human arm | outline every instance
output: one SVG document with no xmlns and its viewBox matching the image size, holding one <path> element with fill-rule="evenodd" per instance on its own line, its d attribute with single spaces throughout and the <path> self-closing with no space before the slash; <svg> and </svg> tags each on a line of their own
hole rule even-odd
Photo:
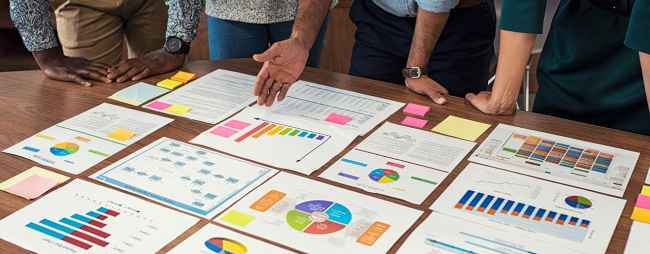
<svg viewBox="0 0 650 254">
<path fill-rule="evenodd" d="M 186 58 L 186 54 L 172 54 L 164 50 L 161 44 L 161 49 L 146 54 L 140 57 L 122 61 L 108 70 L 107 78 L 118 82 L 122 82 L 130 80 L 136 81 L 147 77 L 153 75 L 169 72 L 182 66 Z M 196 37 L 201 14 L 205 7 L 205 0 L 165 0 L 167 6 L 168 4 L 168 19 L 166 37 L 173 36 L 180 37 L 188 46 Z"/>
<path fill-rule="evenodd" d="M 81 85 L 90 86 L 93 84 L 83 78 L 88 78 L 109 83 L 110 81 L 105 76 L 109 66 L 103 63 L 89 61 L 83 58 L 75 57 L 64 57 L 61 47 L 57 41 L 56 34 L 52 26 L 50 19 L 50 3 L 46 0 L 24 1 L 10 0 L 10 12 L 11 18 L 22 37 L 24 44 L 34 57 L 37 63 L 46 76 L 51 79 L 74 82 Z"/>
<path fill-rule="evenodd" d="M 639 54 L 645 89 L 648 106 L 650 107 L 650 18 L 650 0 L 637 0 L 635 4 L 631 15 L 625 40 L 625 45 L 634 50 L 639 51 Z"/>
<path fill-rule="evenodd" d="M 649 109 L 650 107 L 650 54 L 649 54 L 641 52 L 638 54 L 640 55 L 640 59 L 643 75 L 646 97 Z"/>
<path fill-rule="evenodd" d="M 449 11 L 439 13 L 428 11 L 421 7 L 418 7 L 418 10 L 415 29 L 407 62 L 407 67 L 418 67 L 426 69 L 428 65 L 431 55 L 449 16 Z M 441 96 L 447 94 L 447 90 L 434 80 L 427 76 L 423 76 L 417 79 L 409 78 L 404 79 L 406 86 L 416 93 L 427 95 L 437 104 L 444 104 L 447 100 Z"/>
<path fill-rule="evenodd" d="M 291 85 L 296 81 L 303 71 L 309 55 L 309 51 L 313 44 L 329 10 L 332 0 L 300 0 L 299 3 L 291 35 L 289 39 L 274 43 L 270 48 L 261 54 L 253 56 L 254 60 L 264 63 L 255 80 L 253 91 L 253 95 L 258 96 L 257 105 L 262 105 L 271 106 L 277 96 L 278 101 L 282 101 L 285 97 Z"/>
</svg>

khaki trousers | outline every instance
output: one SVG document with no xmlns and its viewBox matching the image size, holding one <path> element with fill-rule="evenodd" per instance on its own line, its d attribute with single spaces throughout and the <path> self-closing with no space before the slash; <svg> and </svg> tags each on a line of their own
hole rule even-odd
<svg viewBox="0 0 650 254">
<path fill-rule="evenodd" d="M 111 65 L 117 64 L 126 57 L 123 54 L 124 40 L 128 47 L 128 57 L 133 58 L 161 48 L 164 46 L 167 21 L 167 7 L 162 0 L 52 0 L 51 4 L 55 11 L 59 39 L 66 56 L 81 57 Z"/>
</svg>

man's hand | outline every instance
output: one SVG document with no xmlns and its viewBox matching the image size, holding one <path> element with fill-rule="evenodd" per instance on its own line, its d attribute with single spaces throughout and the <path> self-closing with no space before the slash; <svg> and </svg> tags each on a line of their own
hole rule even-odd
<svg viewBox="0 0 650 254">
<path fill-rule="evenodd" d="M 419 79 L 406 78 L 405 81 L 406 86 L 416 93 L 426 95 L 430 97 L 434 102 L 438 104 L 442 104 L 446 103 L 446 99 L 442 95 L 448 94 L 448 90 L 446 89 L 437 82 L 427 76 L 422 75 Z"/>
<path fill-rule="evenodd" d="M 264 62 L 263 66 L 256 78 L 253 90 L 253 95 L 258 96 L 257 105 L 262 105 L 271 106 L 277 96 L 278 101 L 282 101 L 285 97 L 291 85 L 296 81 L 303 71 L 309 55 L 309 49 L 297 39 L 292 38 L 274 43 L 268 50 L 261 54 L 252 56 L 257 62 Z"/>
<path fill-rule="evenodd" d="M 93 84 L 83 78 L 87 78 L 107 83 L 111 83 L 110 79 L 106 78 L 110 66 L 100 62 L 93 62 L 81 57 L 68 57 L 64 56 L 60 47 L 56 47 L 50 49 L 32 52 L 32 53 L 41 69 L 48 78 L 64 81 L 72 82 L 89 87 Z"/>
<path fill-rule="evenodd" d="M 475 107 L 482 112 L 487 114 L 498 115 L 509 115 L 513 114 L 516 108 L 516 102 L 509 102 L 505 100 L 499 100 L 492 96 L 492 92 L 483 91 L 477 95 L 470 93 L 466 94 L 466 99 Z"/>
<path fill-rule="evenodd" d="M 119 83 L 130 80 L 136 81 L 147 77 L 153 75 L 169 72 L 178 68 L 181 67 L 184 62 L 186 55 L 184 54 L 172 54 L 162 49 L 160 49 L 146 54 L 140 57 L 122 61 L 108 70 L 107 78 L 113 80 Z"/>
</svg>

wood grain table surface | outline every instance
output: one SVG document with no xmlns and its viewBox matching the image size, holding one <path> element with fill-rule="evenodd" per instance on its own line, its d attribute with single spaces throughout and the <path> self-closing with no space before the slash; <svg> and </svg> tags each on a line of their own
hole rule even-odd
<svg viewBox="0 0 650 254">
<path fill-rule="evenodd" d="M 163 116 L 174 118 L 173 122 L 105 160 L 79 175 L 65 173 L 10 154 L 0 153 L 0 183 L 34 166 L 39 166 L 75 178 L 83 179 L 93 183 L 114 188 L 89 178 L 90 175 L 162 137 L 167 137 L 186 142 L 213 126 L 208 124 L 144 109 L 108 99 L 110 95 L 137 82 L 105 84 L 97 81 L 93 87 L 83 87 L 70 83 L 54 81 L 45 77 L 41 71 L 0 72 L 0 150 L 5 149 L 49 127 L 79 114 L 104 102 Z M 316 83 L 406 103 L 414 103 L 430 106 L 431 110 L 424 118 L 429 121 L 423 129 L 428 131 L 450 115 L 493 125 L 476 141 L 479 145 L 498 124 L 502 123 L 638 152 L 640 156 L 623 198 L 627 201 L 608 249 L 608 253 L 623 253 L 631 224 L 630 217 L 636 197 L 640 193 L 650 162 L 650 137 L 519 110 L 511 116 L 495 116 L 483 114 L 474 108 L 463 98 L 448 96 L 446 105 L 435 105 L 429 98 L 412 92 L 407 87 L 316 69 L 306 68 L 300 79 Z M 333 158 L 321 169 L 306 177 L 336 186 L 424 211 L 423 215 L 397 242 L 389 251 L 394 253 L 410 234 L 431 212 L 427 209 L 443 192 L 469 162 L 466 157 L 421 205 L 415 205 L 393 198 L 367 192 L 318 177 L 328 167 L 364 139 L 358 136 L 342 153 Z M 194 73 L 201 77 L 217 69 L 223 69 L 256 75 L 262 65 L 249 59 L 236 59 L 232 60 L 189 62 L 179 70 Z M 0 219 L 34 202 L 0 191 Z M 206 219 L 202 220 L 159 251 L 165 253 L 208 223 L 214 223 Z M 0 253 L 31 253 L 26 250 L 0 239 Z M 154 84 L 173 75 L 176 71 L 147 78 L 143 82 Z M 399 124 L 405 116 L 401 109 L 388 118 L 388 122 Z M 257 239 L 290 249 L 290 246 L 279 245 L 255 236 L 247 234 Z M 292 174 L 301 174 L 279 169 Z"/>
</svg>

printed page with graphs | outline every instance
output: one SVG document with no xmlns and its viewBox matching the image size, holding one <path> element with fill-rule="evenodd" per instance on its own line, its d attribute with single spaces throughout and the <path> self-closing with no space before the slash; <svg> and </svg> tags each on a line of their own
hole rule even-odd
<svg viewBox="0 0 650 254">
<path fill-rule="evenodd" d="M 472 155 L 469 160 L 478 163 L 505 169 L 554 181 L 622 197 L 638 159 L 640 153 L 593 143 L 507 125 L 499 124 Z"/>
<path fill-rule="evenodd" d="M 506 242 L 526 251 L 536 253 L 545 252 L 547 247 L 561 247 L 575 252 L 586 253 L 605 253 L 622 212 L 625 200 L 588 191 L 486 166 L 470 163 L 434 203 L 430 208 L 434 211 L 466 221 L 481 225 L 485 229 L 476 232 L 471 228 L 461 228 L 478 234 L 473 241 L 479 241 L 483 244 L 498 242 Z M 519 237 L 510 239 L 499 233 L 503 231 L 511 232 Z M 469 248 L 467 244 L 456 242 L 448 244 L 461 244 L 463 248 Z M 483 253 L 480 249 L 470 248 L 470 250 Z M 526 238 L 526 240 L 516 241 L 520 237 Z"/>
</svg>

